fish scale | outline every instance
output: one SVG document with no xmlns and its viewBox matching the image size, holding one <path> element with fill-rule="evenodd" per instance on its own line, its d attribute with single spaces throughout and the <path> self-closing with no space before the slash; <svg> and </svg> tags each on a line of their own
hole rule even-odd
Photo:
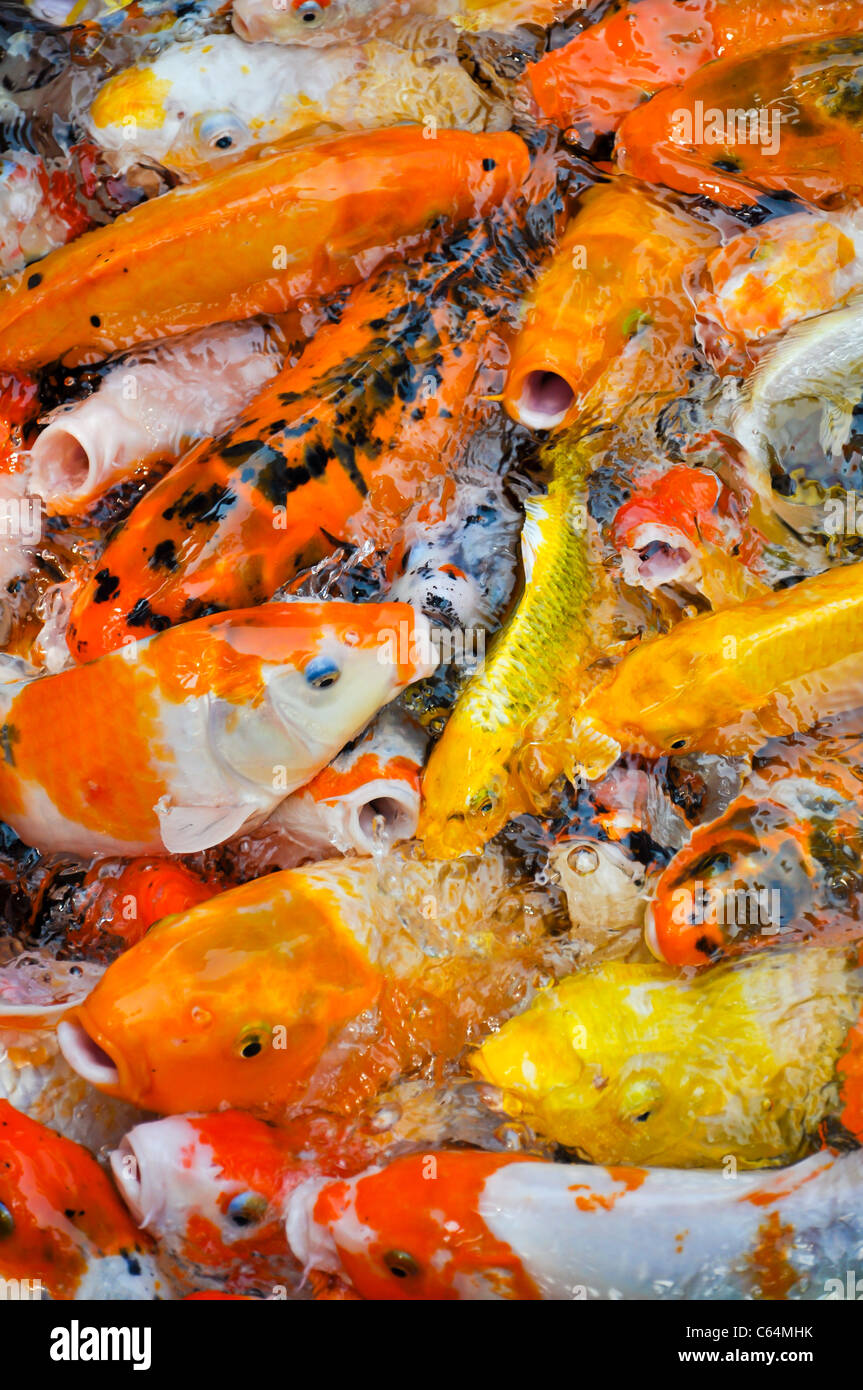
<svg viewBox="0 0 863 1390">
<path fill-rule="evenodd" d="M 732 608 L 682 621 L 668 635 L 644 642 L 628 653 L 603 682 L 579 707 L 574 721 L 572 754 L 575 765 L 590 779 L 604 775 L 624 748 L 654 755 L 686 749 L 705 751 L 749 751 L 765 739 L 771 722 L 778 714 L 784 727 L 806 728 L 819 717 L 860 702 L 855 692 L 863 663 L 863 563 L 833 568 L 788 588 L 749 599 Z"/>
<path fill-rule="evenodd" d="M 423 496 L 437 495 L 473 417 L 472 391 L 481 360 L 484 334 L 517 302 L 527 270 L 496 247 L 486 224 L 479 224 L 449 247 L 436 248 L 424 259 L 387 266 L 350 296 L 338 320 L 321 328 L 293 366 L 289 362 L 221 437 L 201 442 L 145 495 L 105 548 L 98 569 L 76 598 L 69 625 L 69 646 L 78 661 L 87 661 L 133 637 L 214 611 L 267 600 L 302 569 L 331 554 L 341 540 L 388 542 L 397 521 Z M 469 277 L 478 302 L 472 315 L 462 312 L 462 290 Z"/>
<path fill-rule="evenodd" d="M 589 619 L 591 600 L 598 595 L 599 578 L 591 562 L 587 525 L 587 479 L 592 459 L 592 446 L 567 442 L 553 452 L 554 472 L 547 496 L 529 501 L 523 537 L 525 587 L 522 599 L 494 643 L 483 670 L 476 674 L 457 702 L 427 768 L 423 784 L 424 806 L 419 832 L 429 853 L 441 859 L 479 848 L 512 816 L 531 809 L 531 795 L 519 776 L 518 761 L 537 719 L 549 718 L 552 725 L 565 713 L 597 644 Z M 549 729 L 544 729 L 544 742 L 550 746 Z"/>
</svg>

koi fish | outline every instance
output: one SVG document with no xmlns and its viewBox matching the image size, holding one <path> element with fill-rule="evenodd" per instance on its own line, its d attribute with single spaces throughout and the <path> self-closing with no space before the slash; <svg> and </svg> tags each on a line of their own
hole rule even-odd
<svg viewBox="0 0 863 1390">
<path fill-rule="evenodd" d="M 592 1162 L 681 1166 L 717 1166 L 731 1153 L 742 1168 L 793 1161 L 817 1145 L 819 1125 L 841 1106 L 837 1064 L 860 1012 L 863 989 L 854 950 L 813 946 L 803 951 L 765 949 L 688 979 L 663 965 L 608 961 L 580 972 L 540 995 L 527 1011 L 509 1021 L 471 1056 L 472 1069 L 483 1080 L 501 1088 L 501 1105 L 508 1112 Z"/>
<path fill-rule="evenodd" d="M 860 284 L 863 224 L 858 213 L 817 216 L 807 212 L 774 219 L 740 233 L 707 256 L 696 301 L 697 336 L 717 371 L 739 366 L 745 371 L 751 370 L 750 346 L 758 347 L 763 339 L 786 331 L 792 325 L 841 306 Z"/>
<path fill-rule="evenodd" d="M 63 1300 L 111 1299 L 129 1301 L 172 1297 L 172 1293 L 154 1261 L 151 1241 L 136 1228 L 106 1175 L 85 1149 L 20 1114 L 4 1100 L 0 1100 L 0 1273 L 3 1279 L 28 1280 L 32 1296 Z"/>
<path fill-rule="evenodd" d="M 506 268 L 495 278 L 495 294 L 472 288 L 483 308 L 467 319 L 461 307 L 461 287 L 469 274 L 495 273 L 485 226 L 473 231 L 467 255 L 463 238 L 443 252 L 437 247 L 424 261 L 391 265 L 351 294 L 338 321 L 320 328 L 293 367 L 289 362 L 225 433 L 197 446 L 145 495 L 102 552 L 96 572 L 79 590 L 71 612 L 67 641 L 74 657 L 84 662 L 142 633 L 219 608 L 237 608 L 269 599 L 303 569 L 332 553 L 341 539 L 358 544 L 369 538 L 386 548 L 398 521 L 429 494 L 438 513 L 457 490 L 448 473 L 460 456 L 468 433 L 494 410 L 473 392 L 488 325 L 514 296 L 506 293 Z"/>
<path fill-rule="evenodd" d="M 772 733 L 780 734 L 809 727 L 817 718 L 859 704 L 859 676 L 863 639 L 863 565 L 839 566 L 787 588 L 748 599 L 732 608 L 681 621 L 666 635 L 641 641 L 585 699 L 573 718 L 572 764 L 591 780 L 602 777 L 625 748 L 653 757 L 685 750 L 734 753 L 754 750 Z"/>
<path fill-rule="evenodd" d="M 701 965 L 782 940 L 834 944 L 859 940 L 862 881 L 856 869 L 863 851 L 863 830 L 857 808 L 863 777 L 857 740 L 833 739 L 829 722 L 819 726 L 817 754 L 810 739 L 792 738 L 769 744 L 727 811 L 697 828 L 653 884 L 645 919 L 645 939 L 653 955 L 674 965 Z"/>
<path fill-rule="evenodd" d="M 421 771 L 427 739 L 419 726 L 386 708 L 362 738 L 346 749 L 304 787 L 285 799 L 262 826 L 259 834 L 266 851 L 263 865 L 288 869 L 307 858 L 319 858 L 338 852 L 366 855 L 386 852 L 399 842 L 413 838 L 419 820 Z M 263 867 L 259 853 L 255 854 L 256 869 Z M 266 852 L 268 839 L 273 847 Z"/>
<path fill-rule="evenodd" d="M 666 87 L 685 82 L 712 60 L 727 55 L 738 59 L 753 53 L 762 57 L 777 44 L 805 37 L 859 32 L 863 26 L 859 6 L 852 0 L 833 0 L 828 6 L 817 0 L 791 0 L 787 3 L 751 4 L 751 0 L 630 0 L 581 32 L 564 47 L 548 53 L 527 71 L 528 86 L 542 113 L 562 129 L 571 130 L 588 149 L 596 136 L 614 132 L 628 113 Z"/>
<path fill-rule="evenodd" d="M 212 897 L 225 886 L 194 873 L 183 864 L 162 858 L 153 860 L 114 861 L 99 859 L 86 875 L 82 886 L 87 903 L 80 926 L 68 936 L 71 945 L 90 948 L 106 934 L 114 946 L 121 942 L 129 947 L 141 939 L 155 922 L 188 909 Z"/>
<path fill-rule="evenodd" d="M 477 851 L 513 817 L 534 809 L 541 794 L 562 770 L 559 747 L 560 725 L 574 689 L 584 688 L 587 668 L 610 638 L 603 605 L 606 598 L 600 567 L 592 564 L 585 481 L 594 461 L 593 446 L 565 441 L 550 455 L 555 470 L 547 496 L 528 499 L 522 541 L 525 589 L 515 611 L 493 641 L 483 665 L 464 688 L 429 759 L 423 780 L 423 801 L 418 834 L 430 856 L 443 859 Z"/>
<path fill-rule="evenodd" d="M 568 1301 L 578 1299 L 820 1299 L 844 1282 L 831 1277 L 854 1264 L 863 1234 L 859 1218 L 863 1155 L 820 1153 L 777 1173 L 741 1173 L 730 1183 L 725 1173 L 575 1165 L 465 1150 L 402 1158 L 347 1180 L 327 1182 L 311 1177 L 288 1196 L 286 1229 L 297 1259 L 308 1267 L 334 1272 L 364 1298 L 401 1301 L 515 1299 Z"/>
<path fill-rule="evenodd" d="M 631 957 L 640 945 L 647 903 L 645 867 L 628 856 L 619 845 L 586 837 L 568 836 L 555 845 L 549 856 L 550 868 L 563 887 L 574 937 L 584 953 L 604 959 L 619 956 Z"/>
<path fill-rule="evenodd" d="M 509 124 L 504 108 L 476 85 L 458 62 L 455 52 L 425 56 L 388 42 L 371 42 L 360 46 L 288 49 L 269 44 L 256 45 L 251 62 L 248 44 L 233 35 L 214 34 L 191 44 L 169 46 L 151 64 L 142 62 L 108 79 L 100 88 L 90 109 L 88 127 L 93 139 L 107 151 L 118 169 L 149 160 L 194 179 L 251 154 L 262 146 L 313 133 L 318 129 L 366 130 L 406 121 L 476 132 Z"/>
<path fill-rule="evenodd" d="M 467 1042 L 518 1005 L 550 951 L 530 887 L 510 884 L 501 856 L 491 855 L 453 870 L 404 857 L 375 860 L 336 860 L 262 877 L 154 926 L 145 938 L 111 964 L 94 992 L 59 1025 L 59 1040 L 69 1064 L 100 1089 L 161 1113 L 216 1109 L 229 1105 L 277 1119 L 312 1108 L 347 1114 L 399 1075 L 456 1059 Z"/>
<path fill-rule="evenodd" d="M 295 1290 L 302 1274 L 287 1244 L 281 1207 L 289 1191 L 313 1166 L 294 1158 L 288 1135 L 240 1111 L 225 1111 L 210 1115 L 179 1115 L 133 1127 L 111 1155 L 111 1168 L 116 1185 L 137 1226 L 157 1242 L 161 1261 L 177 1289 L 213 1286 L 235 1293 L 272 1292 L 274 1286 Z"/>
<path fill-rule="evenodd" d="M 616 512 L 611 536 L 622 558 L 622 575 L 625 582 L 652 592 L 671 585 L 687 594 L 701 593 L 713 609 L 723 608 L 757 594 L 767 592 L 767 585 L 752 571 L 757 557 L 753 550 L 751 533 L 745 529 L 738 500 L 711 470 L 677 465 L 662 474 L 646 476 L 636 493 Z"/>
<path fill-rule="evenodd" d="M 619 171 L 686 193 L 700 194 L 731 208 L 753 206 L 764 192 L 792 195 L 816 207 L 830 206 L 839 194 L 858 202 L 863 178 L 863 151 L 859 114 L 854 99 L 863 53 L 858 35 L 785 44 L 769 51 L 722 59 L 701 69 L 680 86 L 667 89 L 626 117 L 617 134 L 615 157 Z"/>
<path fill-rule="evenodd" d="M 863 307 L 863 295 L 857 293 L 842 307 L 797 324 L 786 332 L 759 364 L 746 383 L 742 395 L 732 403 L 730 429 L 756 465 L 767 466 L 782 448 L 782 423 L 810 418 L 820 446 L 826 454 L 839 455 L 851 434 L 853 413 L 863 388 L 863 357 L 859 349 L 859 333 Z"/>
<path fill-rule="evenodd" d="M 518 136 L 441 130 L 435 140 L 425 140 L 420 126 L 333 137 L 221 171 L 199 186 L 179 188 L 147 201 L 44 258 L 36 272 L 23 271 L 0 284 L 0 367 L 37 366 L 71 354 L 76 362 L 90 361 L 139 343 L 261 313 L 282 313 L 310 292 L 318 296 L 366 277 L 388 251 L 421 233 L 435 218 L 458 219 L 481 215 L 518 187 L 528 170 L 528 151 Z"/>
<path fill-rule="evenodd" d="M 251 821 L 264 818 L 287 794 L 310 779 L 399 689 L 433 670 L 427 620 L 403 605 L 356 605 L 286 603 L 204 618 L 107 656 L 96 663 L 50 675 L 6 681 L 0 799 L 3 817 L 26 842 L 44 850 L 60 848 L 81 854 L 134 855 L 195 852 L 229 838 Z M 381 659 L 381 641 L 402 622 L 410 643 L 397 662 Z M 117 778 L 118 750 L 122 750 L 130 772 Z M 54 732 L 49 746 L 44 729 Z"/>
<path fill-rule="evenodd" d="M 117 1188 L 137 1224 L 156 1241 L 161 1265 L 177 1290 L 217 1288 L 236 1294 L 282 1297 L 298 1294 L 304 1272 L 288 1246 L 284 1223 L 284 1206 L 293 1187 L 319 1173 L 332 1177 L 352 1174 L 368 1166 L 375 1158 L 375 1143 L 354 1137 L 351 1123 L 332 1116 L 312 1116 L 275 1128 L 242 1111 L 222 1111 L 205 1115 L 177 1115 L 133 1127 L 110 1156 L 111 1169 Z"/>
<path fill-rule="evenodd" d="M 133 475 L 140 466 L 161 459 L 175 460 L 197 440 L 226 427 L 280 369 L 285 345 L 275 324 L 265 322 L 228 324 L 144 349 L 112 366 L 92 395 L 72 405 L 62 405 L 52 412 L 30 450 L 29 487 L 44 499 L 49 514 L 73 515 L 118 482 Z"/>
<path fill-rule="evenodd" d="M 653 193 L 624 180 L 594 187 L 586 192 L 555 253 L 526 302 L 522 325 L 514 343 L 503 399 L 510 416 L 533 429 L 562 429 L 583 415 L 612 420 L 637 397 L 678 391 L 691 364 L 692 306 L 683 289 L 683 273 L 717 244 L 716 232 L 670 205 L 661 193 Z"/>
<path fill-rule="evenodd" d="M 442 518 L 429 518 L 429 507 L 421 505 L 400 527 L 388 558 L 389 599 L 411 603 L 420 610 L 453 628 L 452 647 L 454 657 L 470 662 L 482 657 L 485 649 L 485 630 L 499 623 L 509 603 L 516 579 L 518 536 L 523 517 L 508 500 L 500 474 L 472 467 L 468 474 L 460 473 L 458 489 Z"/>
</svg>

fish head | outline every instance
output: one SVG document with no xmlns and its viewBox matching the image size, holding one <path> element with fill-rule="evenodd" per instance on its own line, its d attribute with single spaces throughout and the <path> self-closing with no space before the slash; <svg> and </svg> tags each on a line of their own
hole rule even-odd
<svg viewBox="0 0 863 1390">
<path fill-rule="evenodd" d="M 260 878 L 156 924 L 143 939 L 112 963 L 95 990 L 59 1025 L 58 1040 L 68 1062 L 80 1075 L 102 1090 L 160 1114 L 234 1107 L 268 1113 L 300 1099 L 334 1032 L 376 1002 L 381 981 L 347 915 L 347 907 L 324 882 L 310 885 L 289 872 Z"/>
<path fill-rule="evenodd" d="M 140 1235 L 103 1171 L 86 1149 L 16 1111 L 8 1102 L 0 1099 L 0 1276 L 5 1279 L 22 1279 L 41 1283 L 44 1293 L 60 1299 L 73 1297 L 85 1278 L 91 1259 L 116 1253 L 149 1250 L 149 1239 Z"/>
<path fill-rule="evenodd" d="M 538 1297 L 511 1246 L 496 1238 L 479 1213 L 484 1182 L 501 1167 L 519 1160 L 507 1155 L 465 1151 L 442 1152 L 401 1158 L 349 1180 L 299 1187 L 287 1202 L 287 1234 L 295 1254 L 306 1265 L 319 1260 L 328 1271 L 348 1278 L 356 1292 L 366 1299 L 410 1301 L 449 1300 L 464 1298 L 534 1298 Z"/>
<path fill-rule="evenodd" d="M 304 44 L 315 47 L 322 47 L 356 38 L 369 38 L 406 9 L 402 0 L 236 0 L 232 10 L 232 25 L 239 37 L 247 42 L 269 41 L 282 44 Z"/>
<path fill-rule="evenodd" d="M 423 778 L 422 789 L 423 801 L 417 834 L 430 858 L 444 860 L 481 852 L 484 845 L 498 833 L 511 818 L 532 809 L 520 780 L 510 768 L 513 739 L 506 730 L 486 730 L 473 725 L 467 712 L 457 707 L 432 752 Z"/>
<path fill-rule="evenodd" d="M 89 132 L 122 171 L 136 163 L 151 161 L 188 177 L 209 172 L 241 158 L 265 139 L 278 140 L 294 106 L 283 106 L 279 54 L 267 50 L 254 65 L 248 63 L 248 47 L 232 35 L 214 35 L 201 42 L 170 46 L 150 64 L 140 63 L 112 76 L 100 87 L 89 109 Z"/>
<path fill-rule="evenodd" d="M 243 1266 L 243 1280 L 275 1278 L 290 1264 L 281 1207 L 292 1176 L 298 1181 L 303 1174 L 302 1164 L 292 1164 L 278 1131 L 238 1110 L 206 1115 L 173 1116 L 134 1127 L 123 1139 L 110 1158 L 114 1180 L 135 1221 L 159 1242 L 160 1255 L 169 1257 L 186 1273 L 202 1278 L 224 1278 Z"/>
<path fill-rule="evenodd" d="M 532 1007 L 508 1022 L 472 1055 L 471 1067 L 482 1080 L 500 1088 L 502 1108 L 596 1163 L 674 1163 L 702 1115 L 723 1108 L 723 1094 L 699 1054 L 697 992 L 680 990 L 677 974 L 661 966 L 609 962 L 578 974 L 540 995 Z"/>
<path fill-rule="evenodd" d="M 146 644 L 142 658 L 154 670 L 163 698 L 180 704 L 194 693 L 208 698 L 210 747 L 225 770 L 239 780 L 271 793 L 274 802 L 310 779 L 393 698 L 409 683 L 431 674 L 437 663 L 428 620 L 405 603 L 359 604 L 325 601 L 273 603 L 227 615 L 214 615 L 163 633 Z M 106 659 L 124 659 L 121 652 Z"/>
<path fill-rule="evenodd" d="M 776 937 L 795 919 L 812 910 L 814 865 L 809 845 L 811 830 L 795 811 L 767 800 L 754 801 L 742 795 L 721 818 L 695 829 L 688 844 L 676 855 L 658 879 L 645 916 L 645 941 L 654 956 L 674 966 L 701 966 L 741 952 L 751 945 L 763 945 L 765 934 Z"/>
</svg>

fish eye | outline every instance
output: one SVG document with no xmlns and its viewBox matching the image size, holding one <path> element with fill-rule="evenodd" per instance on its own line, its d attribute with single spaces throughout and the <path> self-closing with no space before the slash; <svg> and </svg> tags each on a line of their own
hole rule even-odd
<svg viewBox="0 0 863 1390">
<path fill-rule="evenodd" d="M 199 138 L 213 150 L 226 151 L 241 144 L 248 133 L 248 128 L 241 120 L 230 112 L 217 112 L 204 116 L 199 125 Z"/>
<path fill-rule="evenodd" d="M 471 809 L 472 813 L 483 816 L 487 816 L 493 813 L 499 804 L 499 798 L 496 792 L 491 789 L 485 789 L 476 795 L 471 805 Z"/>
<path fill-rule="evenodd" d="M 410 1253 L 400 1250 L 390 1250 L 383 1255 L 383 1262 L 394 1277 L 401 1279 L 415 1277 L 420 1274 L 420 1267 L 417 1261 Z"/>
<path fill-rule="evenodd" d="M 14 1232 L 15 1226 L 14 1218 L 12 1213 L 4 1203 L 0 1202 L 0 1238 L 11 1236 Z"/>
<path fill-rule="evenodd" d="M 676 751 L 684 749 L 687 745 L 688 740 L 684 737 L 676 740 L 671 743 L 671 749 Z"/>
<path fill-rule="evenodd" d="M 238 1055 L 244 1059 L 250 1060 L 261 1054 L 265 1047 L 267 1039 L 265 1030 L 255 1029 L 242 1033 L 237 1048 Z"/>
<path fill-rule="evenodd" d="M 227 1214 L 232 1223 L 240 1228 L 256 1224 L 261 1220 L 267 1209 L 267 1199 L 261 1194 L 249 1191 L 234 1195 L 227 1207 Z"/>
<path fill-rule="evenodd" d="M 661 1104 L 662 1090 L 660 1083 L 652 1079 L 634 1079 L 627 1088 L 624 1095 L 621 1109 L 623 1118 L 631 1122 L 641 1124 L 649 1120 Z"/>
<path fill-rule="evenodd" d="M 335 662 L 328 658 L 319 658 L 309 663 L 305 670 L 305 677 L 307 684 L 317 689 L 327 689 L 336 683 L 341 673 Z"/>
<path fill-rule="evenodd" d="M 297 14 L 305 25 L 311 25 L 318 22 L 319 19 L 323 17 L 323 7 L 315 0 L 304 0 L 304 2 L 297 7 Z"/>
</svg>

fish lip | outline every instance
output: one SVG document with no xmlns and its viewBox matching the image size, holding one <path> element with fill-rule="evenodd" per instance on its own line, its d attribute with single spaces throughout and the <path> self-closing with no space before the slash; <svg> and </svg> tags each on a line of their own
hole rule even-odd
<svg viewBox="0 0 863 1390">
<path fill-rule="evenodd" d="M 60 1050 L 66 1061 L 77 1074 L 96 1087 L 115 1089 L 121 1085 L 120 1070 L 108 1051 L 92 1035 L 84 1026 L 79 1017 L 73 1014 L 58 1024 L 57 1039 Z"/>
<path fill-rule="evenodd" d="M 149 1166 L 145 1160 L 146 1156 L 135 1138 L 139 1130 L 144 1130 L 148 1126 L 137 1126 L 124 1136 L 117 1148 L 110 1153 L 109 1160 L 114 1179 L 123 1200 L 140 1229 L 151 1228 L 159 1223 L 166 1209 L 166 1192 L 164 1184 L 153 1184 L 148 1181 Z"/>
<path fill-rule="evenodd" d="M 657 929 L 653 911 L 653 904 L 649 901 L 646 907 L 643 928 L 643 939 L 649 950 L 656 960 L 662 963 L 667 963 L 659 945 Z"/>
<path fill-rule="evenodd" d="M 527 427 L 536 430 L 553 429 L 563 423 L 571 411 L 575 400 L 575 392 L 562 374 L 549 368 L 536 368 L 527 372 L 519 383 L 518 395 L 514 394 L 513 409 L 519 421 Z"/>
</svg>

